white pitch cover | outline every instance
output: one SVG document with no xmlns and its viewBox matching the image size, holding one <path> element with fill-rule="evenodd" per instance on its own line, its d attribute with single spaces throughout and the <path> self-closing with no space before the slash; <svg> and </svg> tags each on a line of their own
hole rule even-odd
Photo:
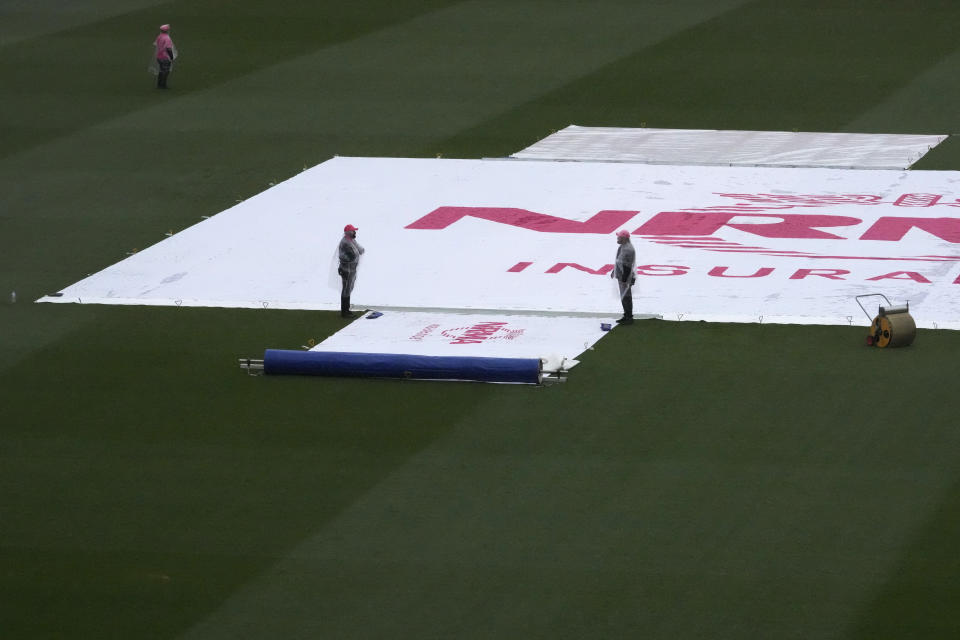
<svg viewBox="0 0 960 640">
<path fill-rule="evenodd" d="M 907 303 L 919 327 L 960 328 L 960 172 L 883 170 L 802 169 L 497 160 L 334 158 L 62 290 L 61 297 L 43 297 L 44 302 L 66 302 L 338 310 L 340 290 L 330 285 L 331 257 L 347 223 L 359 226 L 358 240 L 365 248 L 352 301 L 355 308 L 388 308 L 573 312 L 617 316 L 621 305 L 610 272 L 616 251 L 615 232 L 629 229 L 639 259 L 634 312 L 678 320 L 869 325 L 854 297 L 881 292 L 894 304 Z"/>
<path fill-rule="evenodd" d="M 867 169 L 907 169 L 949 136 L 943 135 L 796 132 L 595 127 L 571 125 L 510 156 L 517 159 L 539 160 L 633 162 L 681 165 L 698 165 L 844 168 Z"/>
</svg>

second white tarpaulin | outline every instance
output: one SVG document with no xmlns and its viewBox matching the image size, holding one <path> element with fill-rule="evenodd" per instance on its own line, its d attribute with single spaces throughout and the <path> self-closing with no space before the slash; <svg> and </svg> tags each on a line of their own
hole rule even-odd
<svg viewBox="0 0 960 640">
<path fill-rule="evenodd" d="M 923 135 L 717 130 L 597 127 L 571 125 L 510 156 L 517 159 L 536 160 L 630 162 L 681 165 L 700 165 L 843 168 L 860 169 L 906 169 L 945 139 L 947 135 Z"/>
</svg>

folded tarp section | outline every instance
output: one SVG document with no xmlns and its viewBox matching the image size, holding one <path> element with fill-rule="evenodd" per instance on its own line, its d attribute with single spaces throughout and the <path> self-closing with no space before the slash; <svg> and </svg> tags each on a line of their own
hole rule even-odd
<svg viewBox="0 0 960 640">
<path fill-rule="evenodd" d="M 401 378 L 424 380 L 448 380 L 540 384 L 541 362 L 538 358 L 510 358 L 412 355 L 406 354 L 300 351 L 267 349 L 264 356 L 264 373 L 268 375 L 309 375 L 320 376 Z"/>
<path fill-rule="evenodd" d="M 784 167 L 806 167 L 860 169 L 906 169 L 945 139 L 946 135 L 875 134 L 853 133 L 799 132 L 593 127 L 571 125 L 510 156 L 517 159 L 540 160 L 625 162 L 657 164 Z"/>
<path fill-rule="evenodd" d="M 389 311 L 368 313 L 364 319 L 351 322 L 310 350 L 321 352 L 359 352 L 385 354 L 522 359 L 539 359 L 545 372 L 568 370 L 578 364 L 577 357 L 607 334 L 600 325 L 613 322 L 614 316 L 582 316 L 515 314 L 504 312 L 467 313 L 447 311 Z M 613 283 L 608 277 L 604 284 Z"/>
</svg>

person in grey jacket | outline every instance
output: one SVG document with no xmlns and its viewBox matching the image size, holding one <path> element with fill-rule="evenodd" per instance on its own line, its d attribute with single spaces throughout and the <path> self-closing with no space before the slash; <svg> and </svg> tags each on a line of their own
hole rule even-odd
<svg viewBox="0 0 960 640">
<path fill-rule="evenodd" d="M 356 238 L 358 228 L 348 223 L 344 228 L 344 234 L 338 246 L 338 256 L 339 260 L 338 273 L 342 280 L 341 299 L 341 316 L 345 318 L 353 318 L 357 316 L 350 311 L 350 297 L 355 283 L 360 257 L 364 252 L 364 248 L 357 243 Z"/>
<path fill-rule="evenodd" d="M 626 230 L 620 230 L 616 235 L 618 246 L 614 268 L 611 272 L 611 276 L 617 280 L 623 311 L 623 316 L 615 322 L 619 324 L 633 324 L 633 308 L 632 287 L 636 279 L 636 253 L 630 239 L 630 233 Z"/>
</svg>

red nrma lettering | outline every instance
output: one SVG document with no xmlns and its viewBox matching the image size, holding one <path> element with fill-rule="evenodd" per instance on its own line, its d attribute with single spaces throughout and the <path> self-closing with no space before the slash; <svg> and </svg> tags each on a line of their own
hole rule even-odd
<svg viewBox="0 0 960 640">
<path fill-rule="evenodd" d="M 803 280 L 809 278 L 823 278 L 831 280 L 846 280 L 844 276 L 851 275 L 851 270 L 827 268 L 798 268 L 787 279 L 794 280 Z M 684 265 L 664 265 L 649 264 L 637 266 L 636 270 L 637 276 L 681 276 L 690 273 L 692 267 Z M 760 278 L 769 276 L 777 270 L 773 267 L 759 267 L 751 273 L 730 273 L 727 266 L 715 266 L 707 272 L 707 276 L 719 278 Z M 571 262 L 560 262 L 551 266 L 543 272 L 554 275 L 568 268 L 594 275 L 604 275 L 612 271 L 614 265 L 606 264 L 596 269 Z M 911 271 L 896 271 L 867 278 L 866 281 L 895 280 L 910 280 L 924 284 L 931 284 L 931 280 L 919 272 Z M 510 268 L 507 272 L 520 272 L 534 263 L 530 262 L 521 262 Z M 960 275 L 952 283 L 960 285 Z"/>
<path fill-rule="evenodd" d="M 467 329 L 457 338 L 449 343 L 452 344 L 473 344 L 482 342 L 498 331 L 508 323 L 504 322 L 481 322 Z"/>
<path fill-rule="evenodd" d="M 745 214 L 731 211 L 706 212 L 700 211 L 664 211 L 656 214 L 634 230 L 633 234 L 649 236 L 709 236 L 726 227 L 766 238 L 840 240 L 849 238 L 823 229 L 837 230 L 862 224 L 863 220 L 855 217 L 823 214 L 763 213 L 750 213 L 748 218 L 767 218 L 769 222 L 736 221 Z M 404 227 L 408 229 L 431 230 L 444 229 L 464 218 L 470 217 L 533 231 L 552 233 L 608 234 L 624 226 L 640 212 L 621 210 L 602 210 L 583 222 L 517 208 L 442 206 Z M 960 243 L 960 218 L 946 217 L 929 218 L 884 216 L 877 219 L 858 239 L 899 242 L 911 229 L 918 229 L 950 243 Z"/>
<path fill-rule="evenodd" d="M 615 231 L 636 215 L 639 211 L 623 211 L 605 210 L 599 212 L 586 221 L 577 221 L 517 208 L 442 206 L 404 228 L 411 229 L 443 229 L 466 217 L 472 217 L 534 231 L 556 233 L 584 233 L 609 234 Z"/>
</svg>

